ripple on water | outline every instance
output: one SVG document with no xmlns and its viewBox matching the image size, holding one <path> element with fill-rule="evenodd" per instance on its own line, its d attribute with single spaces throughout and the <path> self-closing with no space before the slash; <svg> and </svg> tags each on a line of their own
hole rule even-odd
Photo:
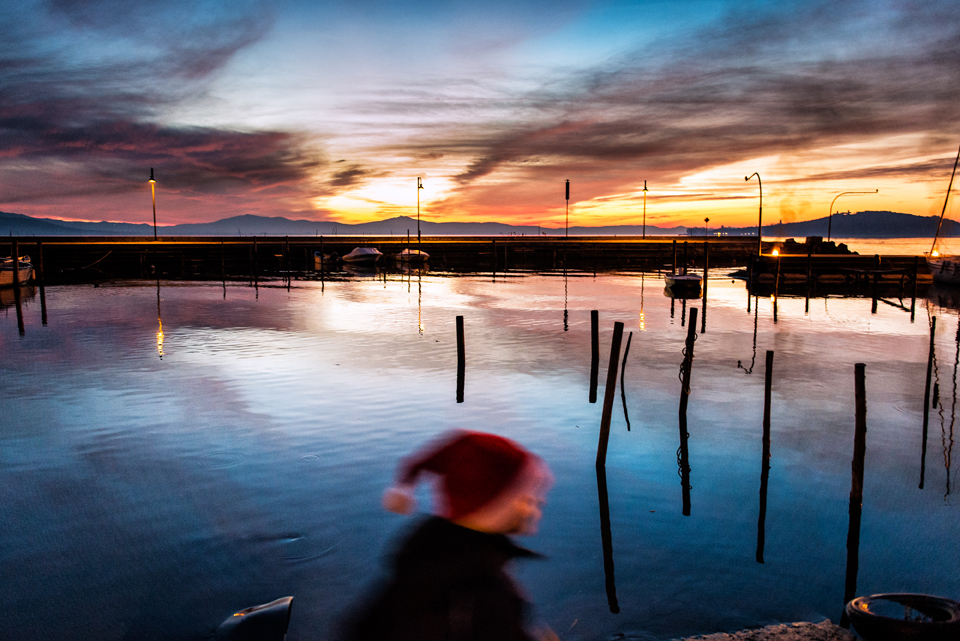
<svg viewBox="0 0 960 641">
<path fill-rule="evenodd" d="M 204 467 L 212 469 L 224 469 L 237 466 L 241 463 L 245 457 L 243 453 L 225 451 L 227 452 L 210 452 L 199 457 L 200 464 Z"/>
<path fill-rule="evenodd" d="M 291 563 L 301 563 L 309 561 L 325 556 L 335 549 L 340 532 L 333 526 L 313 534 L 299 534 L 282 536 L 275 541 L 282 560 Z"/>
</svg>

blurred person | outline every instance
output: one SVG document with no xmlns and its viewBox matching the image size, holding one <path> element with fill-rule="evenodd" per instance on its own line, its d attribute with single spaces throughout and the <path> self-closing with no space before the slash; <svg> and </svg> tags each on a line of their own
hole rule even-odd
<svg viewBox="0 0 960 641">
<path fill-rule="evenodd" d="M 394 513 L 411 514 L 415 507 L 414 489 L 424 473 L 434 476 L 434 515 L 420 520 L 390 556 L 388 581 L 352 612 L 341 635 L 344 641 L 503 641 L 557 640 L 556 635 L 548 629 L 534 630 L 526 628 L 530 605 L 506 570 L 513 559 L 543 558 L 538 554 L 515 544 L 507 535 L 534 535 L 553 477 L 543 460 L 507 438 L 478 432 L 456 431 L 400 462 L 396 484 L 384 493 L 383 506 Z"/>
</svg>

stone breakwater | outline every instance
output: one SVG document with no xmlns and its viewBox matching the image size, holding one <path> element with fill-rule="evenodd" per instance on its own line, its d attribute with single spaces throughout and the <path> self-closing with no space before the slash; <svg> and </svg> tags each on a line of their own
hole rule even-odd
<svg viewBox="0 0 960 641">
<path fill-rule="evenodd" d="M 817 624 L 807 622 L 772 625 L 757 629 L 748 630 L 732 633 L 720 633 L 691 637 L 681 641 L 852 641 L 857 638 L 849 631 L 827 620 Z"/>
</svg>

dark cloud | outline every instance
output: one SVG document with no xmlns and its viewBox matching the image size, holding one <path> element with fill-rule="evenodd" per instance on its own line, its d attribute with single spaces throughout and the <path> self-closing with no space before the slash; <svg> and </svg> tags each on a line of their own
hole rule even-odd
<svg viewBox="0 0 960 641">
<path fill-rule="evenodd" d="M 334 173 L 329 185 L 333 187 L 347 187 L 357 184 L 364 177 L 371 173 L 357 165 L 352 165 Z"/>
<path fill-rule="evenodd" d="M 203 93 L 206 81 L 237 52 L 262 38 L 271 25 L 270 12 L 260 3 L 231 3 L 228 9 L 200 0 L 151 6 L 117 0 L 52 0 L 32 10 L 28 24 L 15 15 L 0 19 L 0 40 L 6 44 L 0 52 L 0 167 L 32 166 L 55 182 L 22 181 L 0 187 L 0 200 L 21 202 L 57 194 L 118 193 L 140 189 L 149 167 L 155 167 L 165 187 L 185 195 L 201 195 L 236 190 L 261 191 L 302 185 L 323 161 L 303 136 L 287 132 L 163 126 L 156 121 L 162 109 Z M 101 48 L 91 46 L 91 40 L 100 40 Z"/>
<path fill-rule="evenodd" d="M 557 177 L 574 169 L 583 177 L 642 171 L 669 179 L 725 163 L 873 140 L 885 135 L 922 134 L 916 153 L 943 153 L 942 137 L 960 135 L 960 3 L 932 0 L 912 3 L 835 2 L 794 5 L 788 8 L 745 7 L 703 30 L 646 47 L 605 68 L 556 80 L 514 102 L 529 118 L 496 125 L 467 137 L 447 133 L 414 146 L 419 153 L 455 153 L 474 158 L 457 179 L 463 186 L 502 167 L 517 167 L 531 176 Z"/>
</svg>

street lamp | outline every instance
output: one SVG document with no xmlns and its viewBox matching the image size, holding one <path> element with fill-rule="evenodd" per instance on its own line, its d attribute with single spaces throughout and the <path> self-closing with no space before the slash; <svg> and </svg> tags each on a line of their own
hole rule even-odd
<svg viewBox="0 0 960 641">
<path fill-rule="evenodd" d="M 154 170 L 152 167 L 150 170 L 150 176 L 149 183 L 151 184 L 151 188 L 153 208 L 154 238 L 156 242 L 157 239 L 157 229 L 156 214 L 155 191 L 155 187 L 156 181 L 154 177 Z"/>
<path fill-rule="evenodd" d="M 759 202 L 758 223 L 758 256 L 762 256 L 762 183 L 760 175 L 755 171 L 752 175 L 745 177 L 745 181 L 749 181 L 754 176 L 758 178 L 759 194 L 760 198 Z"/>
<path fill-rule="evenodd" d="M 418 237 L 418 248 L 421 241 L 420 218 L 420 190 L 424 189 L 421 177 L 417 177 L 417 219 L 418 227 L 417 225 Z"/>
<path fill-rule="evenodd" d="M 850 194 L 867 194 L 878 193 L 878 189 L 873 191 L 853 191 L 843 192 L 839 194 L 835 197 L 831 203 L 830 209 L 828 217 L 828 243 L 831 239 L 832 231 L 832 214 L 833 206 L 837 199 L 842 196 Z"/>
<path fill-rule="evenodd" d="M 647 182 L 645 179 L 644 183 L 643 194 L 643 219 L 642 236 L 645 240 L 645 228 L 646 210 L 647 186 Z"/>
</svg>

